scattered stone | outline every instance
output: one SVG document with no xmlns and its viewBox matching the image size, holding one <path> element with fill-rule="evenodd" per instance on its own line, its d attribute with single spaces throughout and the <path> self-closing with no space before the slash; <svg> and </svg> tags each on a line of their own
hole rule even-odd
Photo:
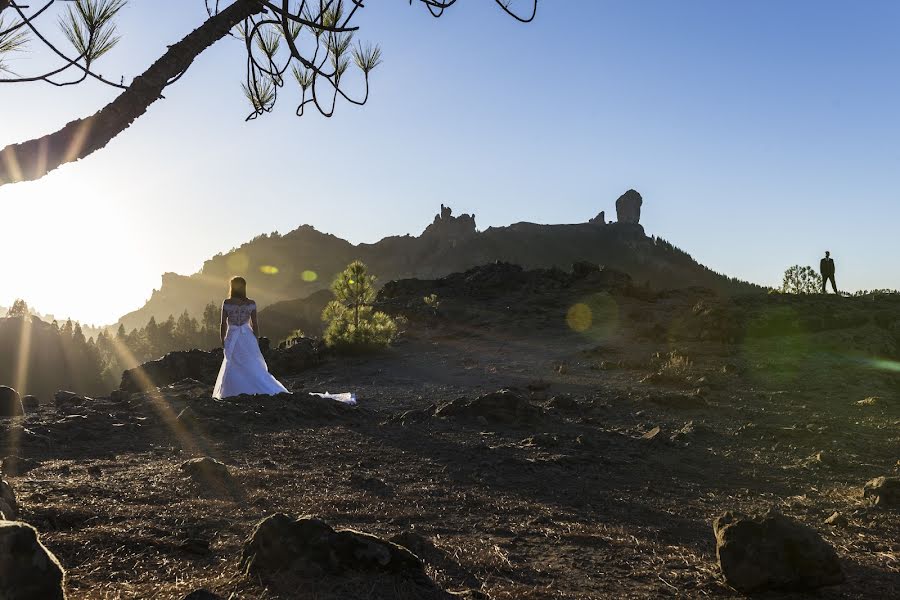
<svg viewBox="0 0 900 600">
<path fill-rule="evenodd" d="M 37 460 L 25 458 L 14 455 L 6 456 L 2 461 L 2 472 L 9 476 L 21 476 L 38 467 L 41 463 Z"/>
<path fill-rule="evenodd" d="M 579 409 L 579 402 L 567 394 L 553 396 L 548 403 L 547 407 L 562 411 L 575 411 Z"/>
<path fill-rule="evenodd" d="M 0 479 L 0 521 L 5 520 L 13 520 L 17 518 L 18 514 L 18 506 L 15 494 L 10 484 L 5 479 Z M 0 569 L 1 574 L 3 569 Z"/>
<path fill-rule="evenodd" d="M 350 475 L 349 484 L 355 488 L 367 491 L 377 496 L 389 496 L 393 494 L 392 487 L 379 478 L 366 476 L 356 473 Z"/>
<path fill-rule="evenodd" d="M 874 406 L 881 403 L 880 397 L 874 396 L 869 397 L 865 398 L 856 402 L 857 406 Z"/>
<path fill-rule="evenodd" d="M 801 591 L 844 582 L 844 577 L 839 560 L 835 551 L 815 530 L 771 510 L 767 515 L 754 518 L 731 512 L 727 512 L 714 520 L 713 527 L 717 543 L 717 554 L 720 568 L 727 584 L 744 593 L 766 590 L 780 590 Z"/>
<path fill-rule="evenodd" d="M 848 521 L 844 516 L 839 513 L 836 510 L 833 514 L 824 520 L 825 524 L 836 526 L 843 526 L 847 525 Z"/>
<path fill-rule="evenodd" d="M 323 574 L 338 574 L 346 572 L 382 572 L 419 578 L 425 576 L 423 562 L 406 548 L 372 535 L 351 530 L 335 530 L 323 520 L 312 518 L 292 519 L 286 515 L 279 513 L 266 518 L 257 525 L 251 536 L 244 544 L 241 562 L 242 569 L 246 575 L 257 577 L 295 575 L 303 577 L 314 577 Z"/>
<path fill-rule="evenodd" d="M 179 546 L 181 550 L 187 553 L 203 556 L 210 554 L 211 550 L 211 545 L 209 540 L 201 538 L 190 538 L 183 541 Z"/>
<path fill-rule="evenodd" d="M 10 387 L 4 385 L 0 387 L 0 418 L 7 417 L 14 417 L 23 416 L 25 413 L 21 399 L 17 391 Z"/>
<path fill-rule="evenodd" d="M 39 409 L 40 405 L 40 401 L 36 396 L 32 395 L 27 395 L 22 398 L 22 402 L 24 410 L 26 414 L 30 414 L 35 412 Z"/>
<path fill-rule="evenodd" d="M 512 424 L 533 423 L 539 422 L 543 415 L 543 409 L 529 402 L 518 394 L 510 390 L 499 390 L 482 396 L 474 400 L 460 398 L 441 405 L 435 412 L 435 416 L 444 417 L 453 417 L 475 419 L 479 417 L 484 418 L 487 422 Z"/>
<path fill-rule="evenodd" d="M 217 492 L 222 492 L 233 488 L 234 481 L 226 465 L 219 461 L 209 457 L 202 457 L 189 460 L 181 464 L 181 470 L 187 475 L 196 483 Z"/>
<path fill-rule="evenodd" d="M 883 508 L 895 508 L 900 506 L 900 477 L 886 477 L 882 476 L 871 480 L 864 485 L 864 498 L 868 499 L 876 506 Z"/>
<path fill-rule="evenodd" d="M 661 438 L 661 431 L 662 431 L 660 426 L 656 426 L 641 436 L 641 439 L 646 440 L 653 440 L 659 437 Z"/>
<path fill-rule="evenodd" d="M 53 554 L 41 544 L 36 530 L 29 525 L 19 522 L 0 522 L 0 580 L 0 598 L 7 600 L 65 600 L 64 582 L 65 572 Z"/>
<path fill-rule="evenodd" d="M 710 435 L 712 432 L 707 426 L 693 421 L 689 421 L 679 430 L 675 432 L 670 436 L 670 441 L 678 443 L 688 444 L 697 439 Z"/>
</svg>

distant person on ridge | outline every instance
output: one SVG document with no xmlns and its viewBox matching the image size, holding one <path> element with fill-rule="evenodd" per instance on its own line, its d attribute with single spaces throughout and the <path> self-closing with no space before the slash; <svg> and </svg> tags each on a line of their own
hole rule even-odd
<svg viewBox="0 0 900 600">
<path fill-rule="evenodd" d="M 834 261 L 830 256 L 830 252 L 826 250 L 825 257 L 820 262 L 820 271 L 822 278 L 823 293 L 827 293 L 827 282 L 830 281 L 835 294 L 839 293 L 836 287 L 835 278 L 835 265 Z"/>
</svg>

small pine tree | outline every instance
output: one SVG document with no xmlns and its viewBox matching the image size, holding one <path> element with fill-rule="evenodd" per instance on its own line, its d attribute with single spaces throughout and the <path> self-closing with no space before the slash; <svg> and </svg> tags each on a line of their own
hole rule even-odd
<svg viewBox="0 0 900 600">
<path fill-rule="evenodd" d="M 11 307 L 8 311 L 7 316 L 15 318 L 17 317 L 24 318 L 29 316 L 30 312 L 27 304 L 24 300 L 20 299 L 16 299 Z"/>
<path fill-rule="evenodd" d="M 822 292 L 823 288 L 821 275 L 809 266 L 795 265 L 785 270 L 781 291 L 788 294 L 813 294 Z"/>
<path fill-rule="evenodd" d="M 374 310 L 372 305 L 376 296 L 375 277 L 368 274 L 366 265 L 358 260 L 348 265 L 345 270 L 338 274 L 330 287 L 336 298 L 325 307 L 322 317 L 328 324 L 324 336 L 327 345 L 348 350 L 362 350 L 388 346 L 397 334 L 397 325 L 387 314 Z"/>
</svg>

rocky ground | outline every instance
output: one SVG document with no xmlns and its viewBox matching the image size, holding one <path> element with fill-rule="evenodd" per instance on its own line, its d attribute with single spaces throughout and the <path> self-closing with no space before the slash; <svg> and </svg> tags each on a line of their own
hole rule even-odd
<svg viewBox="0 0 900 600">
<path fill-rule="evenodd" d="M 399 344 L 381 354 L 303 362 L 307 369 L 284 378 L 294 396 L 213 401 L 209 381 L 180 380 L 157 390 L 118 391 L 109 398 L 49 397 L 22 418 L 1 421 L 5 476 L 18 498 L 18 519 L 35 526 L 43 543 L 67 570 L 68 598 L 183 598 L 204 587 L 192 598 L 431 598 L 552 599 L 683 597 L 742 597 L 718 566 L 713 521 L 728 510 L 759 516 L 771 509 L 811 528 L 835 551 L 844 582 L 817 589 L 816 598 L 888 598 L 900 593 L 900 528 L 892 495 L 863 497 L 866 481 L 900 472 L 900 401 L 896 358 L 900 318 L 893 299 L 751 297 L 727 300 L 699 289 L 660 293 L 629 285 L 628 277 L 583 266 L 573 275 L 555 271 L 527 272 L 496 264 L 436 282 L 409 281 L 385 286 L 382 307 L 409 320 Z M 275 513 L 317 517 L 336 529 L 349 528 L 390 540 L 422 559 L 424 575 L 344 568 L 297 572 L 249 569 L 241 555 L 258 522 Z M 355 391 L 360 403 L 353 409 L 306 393 Z M 803 598 L 801 591 L 768 591 L 762 598 Z M 184 464 L 199 456 L 223 462 L 204 469 Z"/>
</svg>

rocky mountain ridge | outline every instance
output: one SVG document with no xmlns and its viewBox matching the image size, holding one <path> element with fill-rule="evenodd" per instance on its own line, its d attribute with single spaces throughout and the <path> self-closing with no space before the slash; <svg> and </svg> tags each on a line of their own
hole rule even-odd
<svg viewBox="0 0 900 600">
<path fill-rule="evenodd" d="M 513 263 L 528 268 L 568 267 L 577 261 L 588 261 L 628 272 L 637 283 L 651 282 L 658 288 L 700 285 L 722 292 L 746 291 L 755 287 L 714 272 L 698 263 L 687 254 L 660 238 L 648 237 L 639 223 L 643 200 L 638 192 L 630 189 L 616 201 L 617 221 L 607 223 L 603 212 L 586 223 L 549 225 L 522 222 L 478 231 L 474 215 L 465 214 L 454 216 L 451 208 L 441 205 L 441 211 L 420 236 L 391 236 L 372 244 L 354 244 L 306 224 L 284 235 L 262 235 L 235 249 L 206 261 L 199 272 L 188 276 L 171 273 L 163 274 L 161 289 L 155 291 L 144 306 L 118 320 L 128 329 L 144 326 L 151 316 L 161 320 L 187 310 L 192 314 L 200 314 L 207 303 L 221 301 L 228 278 L 238 275 L 250 278 L 253 296 L 262 308 L 276 303 L 303 298 L 328 287 L 334 275 L 354 259 L 362 259 L 381 282 L 407 278 L 431 279 L 498 261 Z"/>
</svg>

